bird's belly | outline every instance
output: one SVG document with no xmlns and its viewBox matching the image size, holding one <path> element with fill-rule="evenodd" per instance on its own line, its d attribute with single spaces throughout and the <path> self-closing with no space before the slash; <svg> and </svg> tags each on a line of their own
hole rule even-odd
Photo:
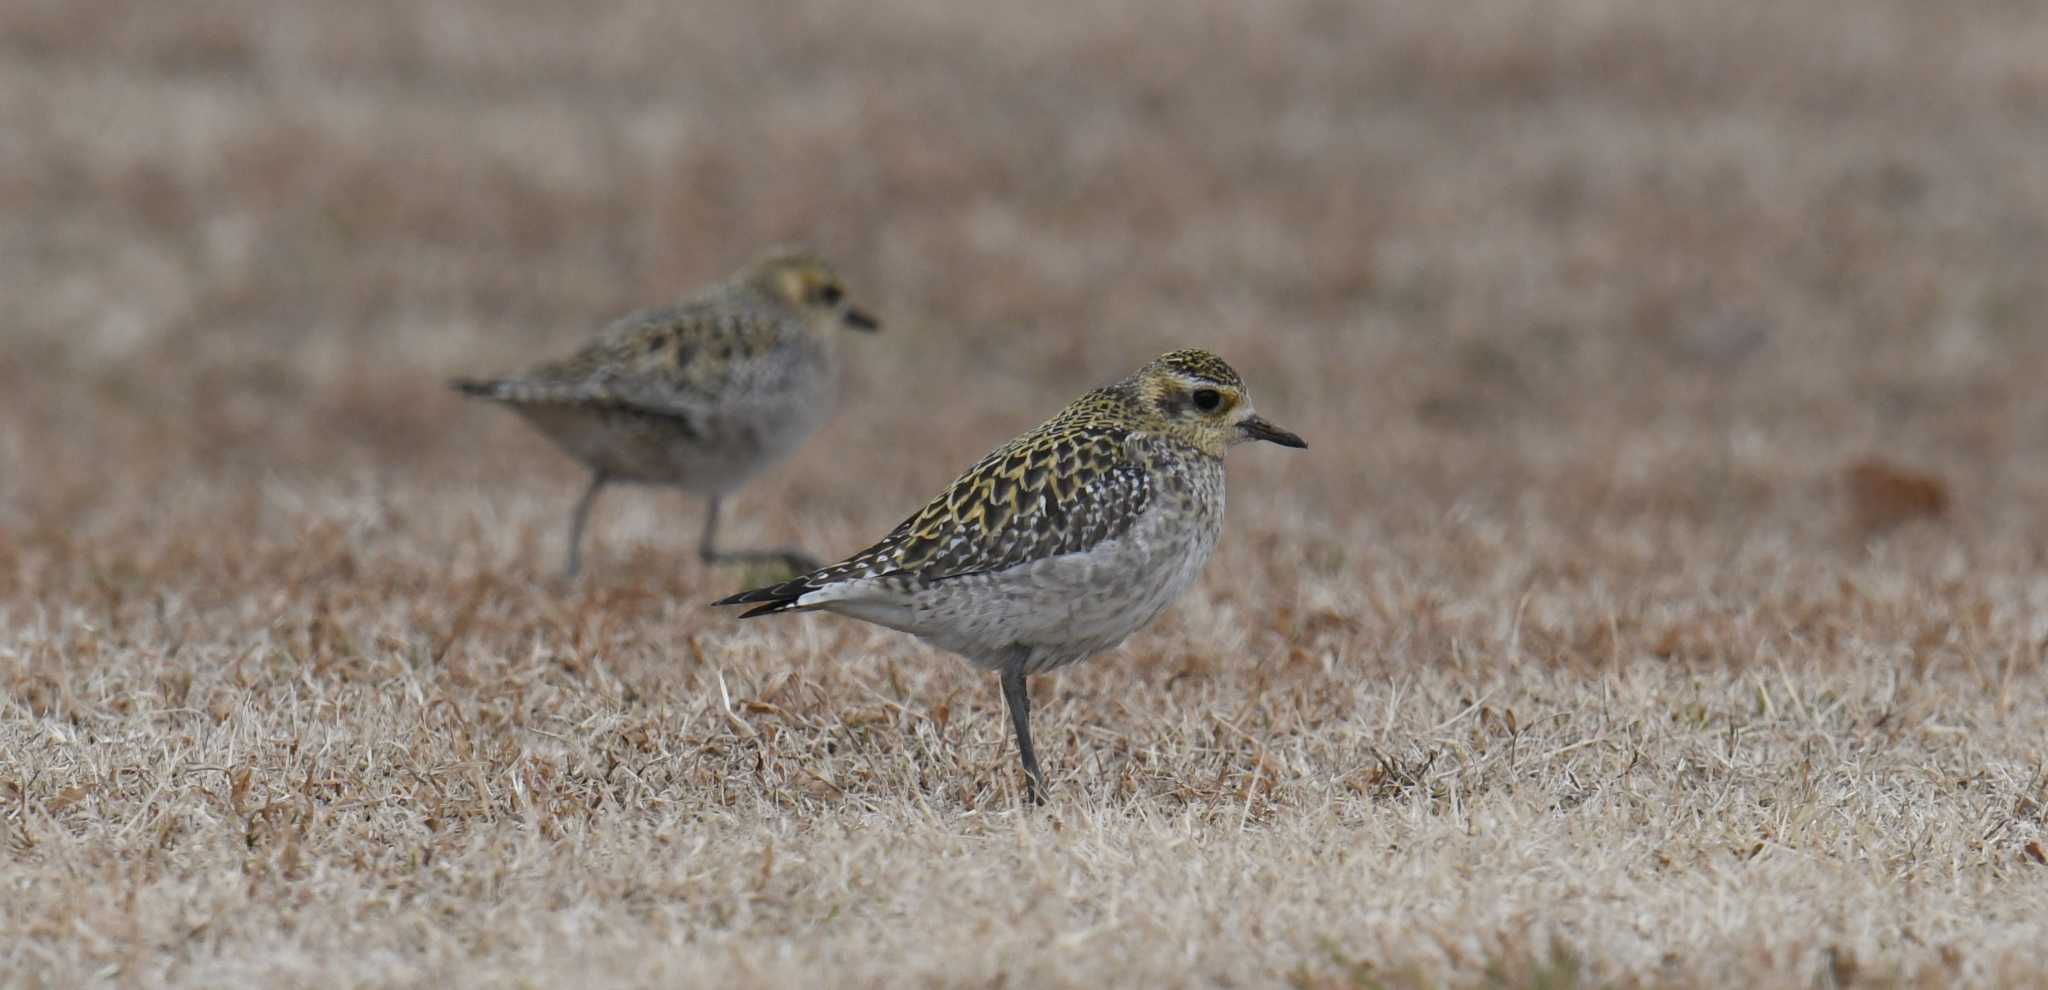
<svg viewBox="0 0 2048 990">
<path fill-rule="evenodd" d="M 708 417 L 704 436 L 693 442 L 672 444 L 665 453 L 673 483 L 698 492 L 716 495 L 736 488 L 750 477 L 787 458 L 818 429 L 830 408 L 824 403 L 798 401 L 769 404 L 732 415 Z"/>
<path fill-rule="evenodd" d="M 1029 654 L 1029 673 L 1050 670 L 1113 647 L 1155 617 L 1193 582 L 1213 550 L 1217 533 L 1213 520 L 1198 520 L 1192 526 L 1163 519 L 1141 523 L 1123 536 L 1090 551 L 1049 558 L 996 573 L 956 578 L 928 589 L 912 607 L 917 633 L 931 643 L 985 665 L 999 664 L 1020 648 Z"/>
<path fill-rule="evenodd" d="M 748 403 L 686 415 L 662 415 L 615 408 L 533 407 L 525 410 L 532 422 L 560 448 L 587 466 L 620 481 L 674 485 L 696 493 L 717 494 L 734 489 L 755 474 L 785 458 L 817 429 L 829 409 L 829 402 L 815 396 L 761 397 Z"/>
</svg>

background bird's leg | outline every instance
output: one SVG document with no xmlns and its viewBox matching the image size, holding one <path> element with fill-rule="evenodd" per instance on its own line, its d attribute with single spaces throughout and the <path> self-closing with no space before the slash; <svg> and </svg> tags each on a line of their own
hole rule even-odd
<svg viewBox="0 0 2048 990">
<path fill-rule="evenodd" d="M 716 531 L 723 497 L 714 495 L 708 498 L 707 511 L 698 549 L 700 559 L 707 564 L 732 563 L 779 563 L 797 575 L 817 569 L 820 565 L 814 558 L 794 549 L 723 551 L 716 549 Z"/>
<path fill-rule="evenodd" d="M 589 484 L 573 508 L 567 551 L 567 558 L 563 575 L 564 580 L 575 578 L 580 570 L 580 546 L 590 511 L 599 492 L 609 481 L 608 475 L 601 470 L 594 470 Z"/>
<path fill-rule="evenodd" d="M 1003 666 L 1001 677 L 1002 689 L 1012 720 L 1022 764 L 1027 776 L 1027 797 L 1032 804 L 1043 804 L 1043 784 L 1029 729 L 1029 697 L 1023 663 L 1013 662 Z"/>
<path fill-rule="evenodd" d="M 700 558 L 706 565 L 720 561 L 720 555 L 715 548 L 715 535 L 721 508 L 721 498 L 717 495 L 708 496 L 706 511 L 698 549 Z"/>
</svg>

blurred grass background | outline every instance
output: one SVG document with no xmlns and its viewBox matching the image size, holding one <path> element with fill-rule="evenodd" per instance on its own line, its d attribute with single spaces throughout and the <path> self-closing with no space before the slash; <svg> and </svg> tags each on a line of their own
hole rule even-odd
<svg viewBox="0 0 2048 990">
<path fill-rule="evenodd" d="M 441 393 L 446 373 L 503 369 L 568 348 L 608 317 L 715 278 L 767 241 L 815 242 L 892 318 L 892 335 L 861 349 L 844 420 L 791 471 L 753 493 L 771 510 L 873 496 L 893 514 L 995 441 L 1170 345 L 1207 344 L 1243 365 L 1266 407 L 1324 442 L 1291 487 L 1322 514 L 1404 499 L 1523 498 L 1528 478 L 1565 462 L 1688 502 L 1787 495 L 1802 479 L 1875 449 L 1962 482 L 1970 520 L 2036 511 L 2048 423 L 2048 264 L 2048 27 L 2030 3 L 1735 3 L 1172 4 L 737 4 L 211 3 L 166 7 L 93 1 L 0 7 L 0 208 L 7 287 L 3 507 L 17 524 L 92 513 L 114 494 L 214 471 L 330 477 L 390 473 L 501 483 L 564 472 L 512 425 Z M 901 489 L 829 481 L 868 444 L 917 436 Z"/>
</svg>

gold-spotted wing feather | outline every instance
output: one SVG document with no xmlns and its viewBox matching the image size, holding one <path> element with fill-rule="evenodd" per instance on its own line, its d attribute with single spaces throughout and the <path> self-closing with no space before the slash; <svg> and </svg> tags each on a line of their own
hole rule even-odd
<svg viewBox="0 0 2048 990">
<path fill-rule="evenodd" d="M 1035 560 L 1088 550 L 1127 532 L 1156 496 L 1151 475 L 1131 457 L 1131 432 L 1103 424 L 1077 425 L 1073 410 L 990 454 L 882 540 L 846 560 L 784 583 L 734 595 L 716 604 L 753 604 L 743 618 L 793 609 L 804 595 L 847 580 L 874 579 L 907 587 L 1007 569 Z"/>
<path fill-rule="evenodd" d="M 873 547 L 817 576 L 828 583 L 838 577 L 867 574 L 904 574 L 931 581 L 1008 568 L 1034 560 L 1083 551 L 1125 532 L 1153 498 L 1150 477 L 1128 454 L 1126 430 L 1091 429 L 1071 432 L 1053 431 L 1030 434 L 990 454 L 949 486 L 947 490 Z"/>
<path fill-rule="evenodd" d="M 566 404 L 674 419 L 686 426 L 732 393 L 736 377 L 772 375 L 787 364 L 769 359 L 786 336 L 800 330 L 778 314 L 753 307 L 737 308 L 705 298 L 639 311 L 614 321 L 586 345 L 562 359 L 539 365 L 523 376 L 491 384 L 491 392 L 465 388 L 516 404 Z"/>
</svg>

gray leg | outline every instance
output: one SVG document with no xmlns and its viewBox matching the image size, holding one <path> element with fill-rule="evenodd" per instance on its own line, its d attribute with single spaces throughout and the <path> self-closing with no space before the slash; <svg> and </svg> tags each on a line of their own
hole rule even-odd
<svg viewBox="0 0 2048 990">
<path fill-rule="evenodd" d="M 1013 663 L 1005 666 L 1001 674 L 1001 683 L 1004 696 L 1010 714 L 1023 767 L 1027 776 L 1027 797 L 1031 804 L 1042 804 L 1044 788 L 1029 729 L 1029 710 L 1030 706 L 1026 676 L 1021 665 Z"/>
<path fill-rule="evenodd" d="M 771 562 L 780 563 L 799 575 L 815 570 L 821 565 L 814 558 L 794 549 L 729 551 L 718 551 L 715 542 L 716 530 L 721 508 L 722 496 L 709 496 L 698 551 L 700 558 L 705 564 Z"/>
<path fill-rule="evenodd" d="M 580 570 L 580 545 L 590 511 L 599 492 L 610 480 L 603 471 L 593 471 L 590 483 L 572 510 L 570 533 L 568 538 L 567 559 L 563 575 L 564 580 L 575 578 Z"/>
<path fill-rule="evenodd" d="M 714 563 L 719 559 L 719 554 L 715 547 L 715 536 L 721 509 L 721 497 L 717 495 L 708 496 L 706 511 L 698 549 L 700 559 L 707 564 Z"/>
</svg>

